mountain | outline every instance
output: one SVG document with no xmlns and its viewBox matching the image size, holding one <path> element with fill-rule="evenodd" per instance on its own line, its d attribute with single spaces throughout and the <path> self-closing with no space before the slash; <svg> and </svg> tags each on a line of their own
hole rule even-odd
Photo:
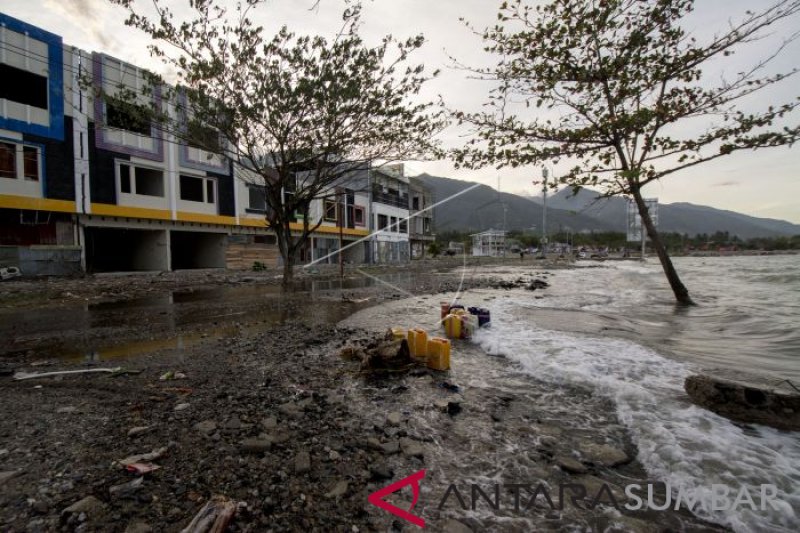
<svg viewBox="0 0 800 533">
<path fill-rule="evenodd" d="M 506 230 L 530 229 L 534 225 L 540 232 L 542 217 L 541 197 L 521 196 L 499 192 L 483 184 L 435 208 L 435 222 L 438 230 L 480 231 L 491 228 L 503 229 L 503 205 L 506 209 Z M 681 202 L 670 204 L 659 204 L 659 230 L 667 232 L 676 232 L 693 236 L 700 233 L 712 234 L 717 231 L 726 231 L 743 239 L 800 234 L 800 225 L 780 220 L 754 217 L 735 212 Z M 547 225 L 550 231 L 571 230 L 575 232 L 612 230 L 622 232 L 626 230 L 627 199 L 616 197 L 597 200 L 598 192 L 582 188 L 575 196 L 568 187 L 547 198 Z M 422 174 L 418 177 L 432 190 L 437 202 L 477 184 L 470 182 Z"/>
<path fill-rule="evenodd" d="M 478 185 L 476 188 L 451 199 L 434 209 L 435 224 L 438 231 L 454 230 L 480 232 L 488 229 L 529 230 L 534 227 L 538 233 L 541 229 L 543 207 L 530 199 L 512 194 L 500 192 L 485 185 Z M 612 226 L 583 214 L 548 208 L 547 217 L 547 227 L 554 231 L 570 229 L 575 232 L 610 230 Z M 418 178 L 434 192 L 435 201 L 439 202 L 477 184 L 465 181 L 422 174 Z"/>
</svg>

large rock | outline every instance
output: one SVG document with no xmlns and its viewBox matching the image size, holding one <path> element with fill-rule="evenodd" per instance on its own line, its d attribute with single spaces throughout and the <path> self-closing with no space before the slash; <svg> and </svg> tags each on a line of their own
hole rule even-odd
<svg viewBox="0 0 800 533">
<path fill-rule="evenodd" d="M 593 464 L 608 467 L 612 467 L 629 462 L 631 460 L 624 451 L 609 445 L 603 444 L 601 445 L 593 443 L 582 443 L 579 447 L 585 459 Z"/>
<path fill-rule="evenodd" d="M 785 430 L 800 431 L 800 394 L 779 392 L 766 386 L 755 386 L 731 380 L 702 375 L 693 375 L 686 378 L 684 385 L 685 390 L 694 403 L 720 415 L 742 423 L 761 424 Z"/>
</svg>

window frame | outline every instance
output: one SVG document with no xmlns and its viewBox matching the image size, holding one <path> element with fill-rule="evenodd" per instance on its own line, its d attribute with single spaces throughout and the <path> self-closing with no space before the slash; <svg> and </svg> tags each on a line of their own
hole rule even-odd
<svg viewBox="0 0 800 533">
<path fill-rule="evenodd" d="M 160 168 L 153 166 L 144 165 L 137 162 L 131 162 L 130 160 L 118 159 L 115 162 L 115 170 L 116 190 L 118 199 L 123 194 L 140 197 L 168 199 L 169 191 L 166 185 L 166 176 L 167 172 L 164 168 Z M 161 185 L 162 193 L 160 196 L 156 195 L 144 194 L 138 193 L 136 187 L 136 168 L 140 168 L 161 173 Z M 130 184 L 130 192 L 126 192 L 122 190 L 122 167 L 128 167 L 128 177 Z"/>
<path fill-rule="evenodd" d="M 338 204 L 335 200 L 327 199 L 323 199 L 323 220 L 327 222 L 338 222 Z M 331 219 L 330 212 L 332 208 L 333 213 L 333 217 Z"/>
<path fill-rule="evenodd" d="M 14 176 L 0 176 L 0 179 L 14 179 L 32 183 L 43 183 L 44 172 L 43 159 L 43 155 L 44 151 L 42 146 L 36 144 L 20 142 L 12 139 L 0 138 L 0 144 L 6 145 L 13 148 L 13 170 Z M 36 178 L 31 178 L 26 175 L 26 163 L 25 154 L 26 150 L 33 150 L 36 155 Z"/>
<path fill-rule="evenodd" d="M 366 222 L 366 209 L 362 206 L 354 206 L 353 215 L 354 226 L 364 227 Z"/>
<path fill-rule="evenodd" d="M 213 177 L 190 174 L 190 173 L 183 172 L 179 174 L 178 183 L 178 199 L 183 202 L 190 202 L 207 205 L 216 205 L 217 191 L 217 180 Z M 183 185 L 182 180 L 185 178 L 201 180 L 201 200 L 188 199 L 183 197 Z M 212 200 L 208 200 L 210 196 Z"/>
</svg>

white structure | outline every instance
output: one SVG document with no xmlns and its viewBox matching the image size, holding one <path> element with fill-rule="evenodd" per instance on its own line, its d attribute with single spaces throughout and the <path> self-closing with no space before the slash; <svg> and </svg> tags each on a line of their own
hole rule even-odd
<svg viewBox="0 0 800 533">
<path fill-rule="evenodd" d="M 472 255 L 476 257 L 500 257 L 505 255 L 506 231 L 490 229 L 481 233 L 471 235 L 473 241 L 472 250 Z"/>
<path fill-rule="evenodd" d="M 389 263 L 410 261 L 409 225 L 407 220 L 410 214 L 409 205 L 409 180 L 404 174 L 404 166 L 399 164 L 370 169 L 370 179 L 372 199 L 371 212 L 371 221 L 373 234 L 371 240 L 371 263 Z"/>
</svg>

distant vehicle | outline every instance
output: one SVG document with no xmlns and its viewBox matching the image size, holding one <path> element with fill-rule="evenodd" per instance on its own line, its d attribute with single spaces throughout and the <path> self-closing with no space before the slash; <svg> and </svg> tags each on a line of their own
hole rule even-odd
<svg viewBox="0 0 800 533">
<path fill-rule="evenodd" d="M 444 255 L 450 256 L 454 256 L 458 254 L 459 252 L 459 250 L 451 248 L 449 248 L 444 251 Z"/>
</svg>

